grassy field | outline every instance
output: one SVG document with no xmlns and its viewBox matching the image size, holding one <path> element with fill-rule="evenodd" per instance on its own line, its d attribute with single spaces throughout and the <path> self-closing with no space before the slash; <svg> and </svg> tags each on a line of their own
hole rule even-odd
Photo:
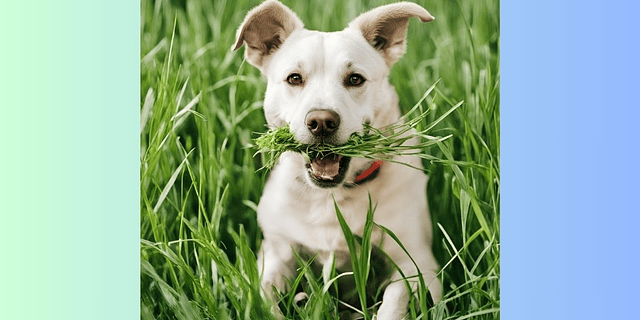
<svg viewBox="0 0 640 320">
<path fill-rule="evenodd" d="M 266 131 L 261 105 L 266 83 L 257 70 L 243 61 L 242 51 L 230 52 L 236 30 L 248 10 L 258 4 L 260 0 L 154 0 L 141 0 L 141 182 L 141 319 L 271 319 L 270 303 L 262 298 L 255 258 L 261 239 L 255 212 L 266 177 L 262 161 L 249 146 L 258 133 Z M 430 177 L 427 191 L 434 227 L 434 253 L 443 268 L 440 275 L 444 285 L 444 299 L 433 306 L 423 294 L 413 298 L 408 319 L 498 319 L 500 303 L 500 252 L 499 209 L 500 200 L 499 149 L 499 9 L 497 0 L 424 1 L 417 1 L 437 18 L 426 25 L 414 20 L 409 25 L 407 54 L 392 68 L 391 82 L 395 85 L 403 111 L 411 108 L 431 85 L 440 80 L 422 107 L 431 111 L 425 122 L 432 122 L 461 100 L 465 102 L 436 127 L 432 134 L 454 136 L 442 144 L 425 151 L 447 162 L 424 162 Z M 282 0 L 299 15 L 309 29 L 338 32 L 360 13 L 387 2 L 381 1 L 304 1 Z M 285 294 L 279 306 L 288 319 L 335 319 L 339 314 L 339 303 L 331 290 L 323 290 L 324 280 L 301 261 L 299 282 L 310 298 L 301 305 L 294 303 L 292 294 Z M 369 318 L 380 304 L 372 304 L 361 316 Z"/>
</svg>

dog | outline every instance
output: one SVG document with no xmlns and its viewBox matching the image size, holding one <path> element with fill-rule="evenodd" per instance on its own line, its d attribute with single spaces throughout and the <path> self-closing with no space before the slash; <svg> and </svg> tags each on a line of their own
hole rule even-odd
<svg viewBox="0 0 640 320">
<path fill-rule="evenodd" d="M 372 244 L 385 252 L 401 271 L 393 271 L 387 281 L 377 318 L 382 320 L 399 319 L 405 315 L 411 293 L 402 275 L 416 288 L 417 276 L 422 276 L 434 301 L 441 300 L 441 285 L 437 277 L 438 265 L 431 251 L 432 235 L 426 193 L 427 176 L 422 172 L 395 162 L 343 157 L 335 155 L 306 160 L 301 154 L 286 152 L 281 157 L 269 176 L 258 206 L 258 221 L 264 237 L 258 256 L 258 266 L 261 272 L 261 286 L 273 300 L 273 287 L 280 291 L 286 291 L 286 280 L 295 276 L 296 261 L 293 250 L 312 254 L 324 263 L 334 263 L 338 270 L 348 270 L 350 265 L 348 246 L 335 211 L 334 200 L 353 233 L 362 236 L 370 198 L 376 205 L 374 221 L 394 232 L 412 258 L 390 237 L 376 227 L 371 238 Z M 428 11 L 415 3 L 401 2 L 378 7 L 357 17 L 342 31 L 329 33 L 306 30 L 302 22 L 291 9 L 275 0 L 269 0 L 250 10 L 237 32 L 237 40 L 231 49 L 236 50 L 246 44 L 245 59 L 266 77 L 267 85 L 264 101 L 264 110 L 268 126 L 272 128 L 288 125 L 298 141 L 308 144 L 344 144 L 353 133 L 362 133 L 366 124 L 379 129 L 398 121 L 401 115 L 395 90 L 388 80 L 390 68 L 405 52 L 406 34 L 410 18 L 414 17 L 425 23 L 435 19 Z M 392 159 L 421 169 L 420 158 L 413 156 L 403 156 Z"/>
</svg>

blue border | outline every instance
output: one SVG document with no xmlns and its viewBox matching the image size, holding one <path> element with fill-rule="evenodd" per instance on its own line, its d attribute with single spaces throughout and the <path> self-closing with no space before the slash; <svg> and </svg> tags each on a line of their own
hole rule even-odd
<svg viewBox="0 0 640 320">
<path fill-rule="evenodd" d="M 640 178 L 638 166 L 639 113 L 638 78 L 640 74 L 638 13 L 640 5 L 633 1 L 540 1 L 530 2 L 502 1 L 501 6 L 501 198 L 502 319 L 631 319 L 637 317 L 636 302 L 640 285 L 637 275 L 637 231 L 639 223 L 636 200 Z"/>
</svg>

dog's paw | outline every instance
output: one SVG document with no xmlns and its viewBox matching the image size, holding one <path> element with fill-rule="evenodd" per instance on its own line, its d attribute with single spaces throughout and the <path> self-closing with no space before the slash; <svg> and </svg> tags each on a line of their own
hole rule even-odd
<svg viewBox="0 0 640 320">
<path fill-rule="evenodd" d="M 375 320 L 398 320 L 403 319 L 403 318 L 406 313 L 402 308 L 398 308 L 398 306 L 392 306 L 388 304 L 383 303 L 380 308 L 378 312 L 373 318 Z"/>
<path fill-rule="evenodd" d="M 296 305 L 301 306 L 305 304 L 308 299 L 308 294 L 307 294 L 304 292 L 298 292 L 294 297 L 293 301 Z"/>
<path fill-rule="evenodd" d="M 409 293 L 404 283 L 400 282 L 396 282 L 389 285 L 385 290 L 383 297 L 383 301 L 377 313 L 377 319 L 382 320 L 400 320 L 406 315 L 409 298 Z"/>
</svg>

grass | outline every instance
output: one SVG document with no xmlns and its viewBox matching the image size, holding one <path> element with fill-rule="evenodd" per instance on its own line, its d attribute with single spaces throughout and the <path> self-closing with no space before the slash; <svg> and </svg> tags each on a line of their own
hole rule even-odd
<svg viewBox="0 0 640 320">
<path fill-rule="evenodd" d="M 261 105 L 266 84 L 257 70 L 243 62 L 242 52 L 230 52 L 235 32 L 247 11 L 260 2 L 251 0 L 217 1 L 142 0 L 141 5 L 141 272 L 141 319 L 272 319 L 271 303 L 262 298 L 255 258 L 261 239 L 255 212 L 266 177 L 266 171 L 256 171 L 268 161 L 267 157 L 253 157 L 256 150 L 249 147 L 259 132 L 267 131 Z M 499 159 L 499 13 L 497 0 L 468 1 L 417 1 L 437 18 L 426 25 L 413 20 L 409 25 L 407 54 L 393 67 L 390 78 L 399 95 L 401 108 L 406 112 L 422 97 L 428 87 L 440 80 L 430 95 L 418 107 L 418 114 L 429 111 L 418 127 L 423 129 L 441 117 L 461 100 L 465 102 L 431 129 L 432 135 L 452 137 L 427 148 L 429 156 L 447 161 L 423 161 L 430 176 L 427 192 L 434 226 L 434 253 L 443 268 L 439 275 L 444 283 L 444 299 L 432 306 L 425 290 L 419 287 L 408 314 L 410 319 L 499 319 L 499 248 L 500 244 L 499 215 L 500 192 Z M 279 306 L 288 319 L 335 319 L 341 315 L 341 303 L 336 300 L 334 278 L 340 276 L 330 265 L 320 274 L 313 271 L 309 261 L 301 258 L 298 276 L 292 280 L 292 286 L 304 289 L 309 298 L 302 304 L 295 303 L 295 292 L 283 294 Z M 341 30 L 357 14 L 387 2 L 379 1 L 352 2 L 335 0 L 303 2 L 282 0 L 298 14 L 308 28 L 329 31 Z M 357 299 L 369 309 L 359 311 L 367 319 L 379 305 L 380 292 L 370 292 L 363 283 L 356 285 Z M 365 271 L 370 263 L 366 250 L 354 245 L 359 264 L 353 277 L 360 282 L 373 275 Z"/>
<path fill-rule="evenodd" d="M 434 137 L 429 135 L 430 131 L 448 115 L 460 106 L 464 102 L 459 102 L 439 118 L 422 130 L 416 130 L 422 123 L 429 113 L 429 109 L 416 117 L 414 113 L 431 91 L 435 88 L 435 83 L 425 93 L 422 98 L 400 121 L 380 129 L 363 124 L 364 133 L 353 133 L 345 143 L 340 145 L 316 144 L 306 144 L 298 142 L 288 126 L 278 127 L 261 134 L 255 139 L 255 146 L 259 153 L 267 154 L 267 159 L 264 168 L 272 169 L 280 155 L 287 151 L 297 152 L 303 154 L 307 160 L 333 154 L 350 157 L 356 157 L 372 159 L 385 159 L 393 162 L 392 156 L 414 155 L 427 160 L 440 160 L 425 152 L 429 147 L 450 137 Z M 414 137 L 418 137 L 422 140 L 412 144 L 404 143 Z M 410 120 L 403 119 L 411 116 L 415 116 Z"/>
</svg>

